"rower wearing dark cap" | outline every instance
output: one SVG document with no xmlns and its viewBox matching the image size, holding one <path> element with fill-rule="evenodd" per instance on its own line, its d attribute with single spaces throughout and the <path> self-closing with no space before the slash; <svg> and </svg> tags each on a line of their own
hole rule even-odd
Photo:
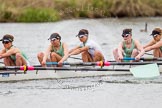
<svg viewBox="0 0 162 108">
<path fill-rule="evenodd" d="M 137 59 L 135 60 L 139 60 L 140 58 L 144 53 L 145 52 L 142 46 L 138 40 L 136 40 L 132 39 L 132 29 L 128 28 L 130 29 L 124 29 L 122 34 L 123 40 L 124 41 L 120 42 L 118 48 L 117 47 L 114 51 L 113 49 L 113 54 L 116 61 L 120 62 L 124 60 L 123 59 L 124 57 L 129 58 L 131 57 Z"/>
<path fill-rule="evenodd" d="M 14 36 L 7 34 L 5 35 L 4 35 L 2 39 L 1 38 L 0 42 L 1 40 L 4 47 L 1 51 L 0 54 L 0 59 L 3 58 L 4 58 L 4 64 L 7 66 L 16 66 L 29 65 L 29 64 L 28 60 L 25 54 L 18 48 L 13 45 L 14 37 Z"/>
<path fill-rule="evenodd" d="M 61 36 L 57 33 L 53 33 L 53 35 L 52 33 L 48 39 L 49 41 L 50 39 L 50 44 L 46 50 L 47 51 L 38 53 L 38 55 L 37 56 L 39 61 L 42 66 L 46 66 L 46 62 L 48 61 L 49 62 L 58 62 L 58 65 L 61 66 L 64 61 L 68 58 L 68 47 L 66 43 L 62 42 L 61 41 Z"/>
<path fill-rule="evenodd" d="M 82 58 L 83 62 L 93 62 L 100 61 L 104 61 L 104 57 L 100 47 L 97 43 L 89 39 L 89 34 L 88 30 L 84 29 L 81 29 L 77 35 L 77 36 L 79 39 L 81 43 L 79 44 L 81 45 L 79 45 L 74 48 L 70 50 L 69 55 L 69 56 L 74 55 L 76 55 L 81 53 L 82 54 Z"/>
<path fill-rule="evenodd" d="M 162 40 L 161 42 L 162 34 L 162 30 L 159 28 L 155 28 L 152 32 L 150 36 L 151 36 L 154 38 L 144 46 L 144 50 L 147 52 L 148 51 L 153 50 L 153 53 L 154 57 L 162 57 Z"/>
</svg>

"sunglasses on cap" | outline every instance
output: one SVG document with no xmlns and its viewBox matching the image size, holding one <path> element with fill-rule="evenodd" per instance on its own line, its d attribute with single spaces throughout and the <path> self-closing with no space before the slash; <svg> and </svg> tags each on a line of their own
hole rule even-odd
<svg viewBox="0 0 162 108">
<path fill-rule="evenodd" d="M 2 41 L 3 44 L 7 44 L 11 41 Z"/>
<path fill-rule="evenodd" d="M 122 37 L 125 38 L 123 37 L 127 37 L 131 34 L 123 34 Z"/>
<path fill-rule="evenodd" d="M 57 38 L 54 38 L 50 39 L 50 41 L 54 41 L 58 39 Z"/>
<path fill-rule="evenodd" d="M 153 38 L 158 36 L 160 34 L 155 34 L 151 36 L 153 36 Z"/>
<path fill-rule="evenodd" d="M 86 35 L 78 35 L 79 38 L 82 38 Z"/>
</svg>

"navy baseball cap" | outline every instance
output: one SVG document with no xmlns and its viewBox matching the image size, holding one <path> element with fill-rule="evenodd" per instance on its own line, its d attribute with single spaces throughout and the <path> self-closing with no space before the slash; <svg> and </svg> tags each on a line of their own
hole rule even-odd
<svg viewBox="0 0 162 108">
<path fill-rule="evenodd" d="M 132 29 L 124 29 L 122 35 L 122 36 L 130 34 L 132 34 Z"/>
<path fill-rule="evenodd" d="M 61 40 L 61 36 L 57 33 L 52 33 L 54 34 L 51 34 L 49 38 L 48 39 L 48 40 L 52 40 L 59 39 Z"/>
<path fill-rule="evenodd" d="M 154 29 L 151 34 L 151 36 L 155 37 L 156 36 L 161 34 L 161 31 L 157 29 Z"/>
<path fill-rule="evenodd" d="M 88 34 L 88 30 L 84 29 L 81 29 L 77 35 L 76 36 L 80 37 L 84 36 L 88 36 L 89 32 Z"/>
<path fill-rule="evenodd" d="M 5 34 L 1 40 L 0 38 L 0 41 L 7 42 L 13 42 L 14 38 L 12 35 L 6 34 L 6 36 Z"/>
</svg>

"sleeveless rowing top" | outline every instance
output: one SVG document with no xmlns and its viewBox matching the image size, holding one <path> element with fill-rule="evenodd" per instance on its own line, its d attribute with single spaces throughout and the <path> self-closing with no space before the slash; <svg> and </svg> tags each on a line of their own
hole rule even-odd
<svg viewBox="0 0 162 108">
<path fill-rule="evenodd" d="M 126 43 L 124 41 L 123 44 L 124 56 L 125 57 L 131 57 L 133 49 L 135 48 L 134 40 L 132 39 L 131 47 L 129 48 L 126 47 Z"/>
<path fill-rule="evenodd" d="M 62 43 L 60 41 L 60 47 L 57 51 L 53 45 L 52 46 L 51 52 L 55 52 L 56 53 L 62 57 L 64 56 L 64 51 Z"/>
<path fill-rule="evenodd" d="M 16 58 L 15 54 L 12 54 L 11 56 L 10 54 L 10 58 L 15 62 L 16 60 Z M 28 60 L 28 59 L 25 53 L 21 51 L 20 50 L 21 55 L 26 59 L 24 60 Z M 12 45 L 9 49 L 6 49 L 6 53 L 10 48 L 14 47 L 16 47 Z"/>
<path fill-rule="evenodd" d="M 162 47 L 161 45 L 160 50 L 162 53 Z"/>
</svg>

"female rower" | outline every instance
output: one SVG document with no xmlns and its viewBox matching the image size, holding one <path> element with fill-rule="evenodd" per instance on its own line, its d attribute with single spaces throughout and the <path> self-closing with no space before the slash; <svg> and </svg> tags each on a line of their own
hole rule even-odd
<svg viewBox="0 0 162 108">
<path fill-rule="evenodd" d="M 29 65 L 29 63 L 25 54 L 19 49 L 12 44 L 14 40 L 14 36 L 7 34 L 5 35 L 4 35 L 2 39 L 1 38 L 0 42 L 1 40 L 4 47 L 0 52 L 0 59 L 4 58 L 4 62 L 5 66 L 16 66 Z"/>
<path fill-rule="evenodd" d="M 79 46 L 77 46 L 74 48 L 70 50 L 69 55 L 69 56 L 74 55 L 76 55 L 82 53 L 82 58 L 83 62 L 90 62 L 103 61 L 104 59 L 104 57 L 102 53 L 101 49 L 98 44 L 93 41 L 89 39 L 89 35 L 88 30 L 84 29 L 81 29 L 78 34 L 77 37 L 79 38 L 80 42 L 81 42 Z"/>
<path fill-rule="evenodd" d="M 153 53 L 154 57 L 162 57 L 162 40 L 161 42 L 162 34 L 162 30 L 159 28 L 155 28 L 152 32 L 151 36 L 154 38 L 149 42 L 149 43 L 144 46 L 144 50 L 147 52 L 148 51 L 153 50 Z"/>
<path fill-rule="evenodd" d="M 123 61 L 123 58 L 126 57 L 130 57 L 135 58 L 135 59 L 137 62 L 144 53 L 145 52 L 142 46 L 138 40 L 136 40 L 132 39 L 132 29 L 124 29 L 122 34 L 123 40 L 124 41 L 120 42 L 118 48 L 117 47 L 114 51 L 113 49 L 113 54 L 116 61 L 119 62 Z"/>
<path fill-rule="evenodd" d="M 62 66 L 62 64 L 68 57 L 68 47 L 66 43 L 62 42 L 61 41 L 61 37 L 58 33 L 55 33 L 51 34 L 51 35 L 48 40 L 50 40 L 50 44 L 46 50 L 47 51 L 38 53 L 38 55 L 37 56 L 39 61 L 42 66 L 46 66 L 46 62 L 48 61 L 49 62 L 58 62 L 58 66 Z"/>
</svg>

